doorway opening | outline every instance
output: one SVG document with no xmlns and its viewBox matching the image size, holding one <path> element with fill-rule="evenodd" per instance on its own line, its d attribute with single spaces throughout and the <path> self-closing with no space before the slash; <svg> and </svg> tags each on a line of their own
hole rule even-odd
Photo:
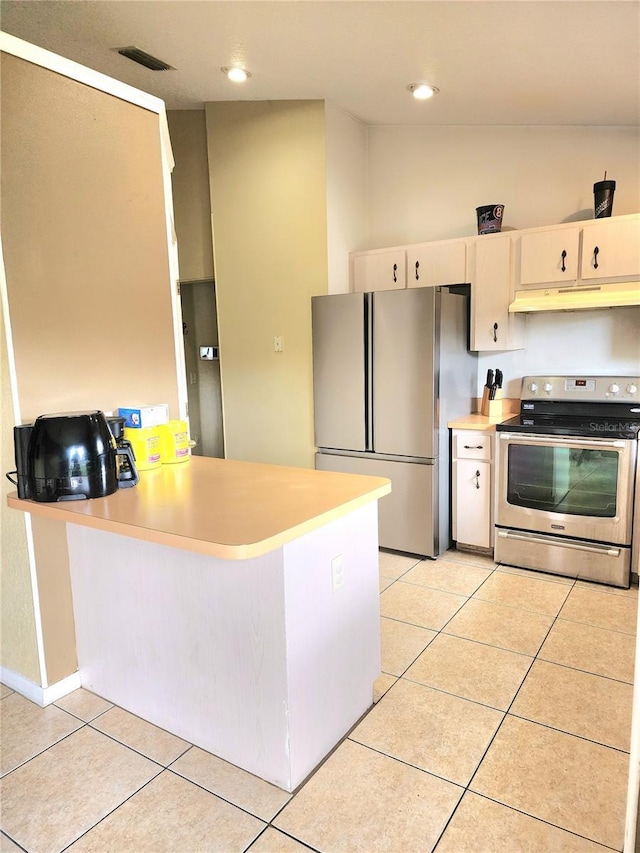
<svg viewBox="0 0 640 853">
<path fill-rule="evenodd" d="M 190 452 L 194 455 L 224 458 L 224 439 L 217 316 L 215 290 L 215 281 L 209 280 L 181 282 L 181 300 L 190 433 L 191 440 L 195 443 Z"/>
</svg>

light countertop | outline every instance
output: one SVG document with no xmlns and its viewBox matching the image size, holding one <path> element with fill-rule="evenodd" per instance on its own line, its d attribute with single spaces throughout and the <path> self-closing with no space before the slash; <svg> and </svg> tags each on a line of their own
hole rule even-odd
<svg viewBox="0 0 640 853">
<path fill-rule="evenodd" d="M 192 456 L 187 462 L 164 465 L 156 469 L 140 472 L 140 482 L 136 487 L 121 489 L 106 498 L 48 503 L 19 500 L 15 492 L 8 494 L 7 502 L 10 507 L 60 521 L 92 527 L 114 533 L 225 559 L 237 560 L 260 556 L 391 492 L 390 480 L 383 478 L 319 471 L 274 465 Z"/>
<path fill-rule="evenodd" d="M 494 429 L 495 425 L 513 417 L 513 413 L 507 413 L 492 417 L 483 415 L 478 413 L 473 413 L 448 422 L 447 426 L 451 429 L 473 430 L 477 431 L 490 430 Z"/>
<path fill-rule="evenodd" d="M 520 402 L 519 398 L 504 398 L 498 401 L 495 401 L 500 410 L 494 415 L 483 415 L 478 411 L 474 413 L 461 416 L 452 420 L 447 423 L 448 428 L 453 429 L 461 429 L 482 431 L 483 430 L 493 430 L 495 425 L 508 420 L 520 412 Z M 476 400 L 478 410 L 480 409 L 481 399 Z"/>
</svg>

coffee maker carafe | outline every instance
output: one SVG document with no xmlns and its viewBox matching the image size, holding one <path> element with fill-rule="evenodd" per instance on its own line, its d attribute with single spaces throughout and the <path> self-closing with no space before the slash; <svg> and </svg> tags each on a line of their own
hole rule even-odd
<svg viewBox="0 0 640 853">
<path fill-rule="evenodd" d="M 124 488 L 136 485 L 139 481 L 139 475 L 135 463 L 135 453 L 130 441 L 124 437 L 124 433 L 126 418 L 119 416 L 109 416 L 107 419 L 109 427 L 115 439 L 118 452 L 120 457 L 119 480 L 119 487 Z"/>
</svg>

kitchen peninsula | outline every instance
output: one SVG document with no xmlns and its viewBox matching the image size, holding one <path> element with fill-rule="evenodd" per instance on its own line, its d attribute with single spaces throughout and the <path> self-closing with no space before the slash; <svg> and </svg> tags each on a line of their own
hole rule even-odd
<svg viewBox="0 0 640 853">
<path fill-rule="evenodd" d="M 372 704 L 372 685 L 380 670 L 377 501 L 392 489 L 387 479 L 192 456 L 189 461 L 142 472 L 139 485 L 100 499 L 39 504 L 8 495 L 9 507 L 66 523 L 81 685 L 137 715 L 286 790 L 295 789 Z"/>
</svg>

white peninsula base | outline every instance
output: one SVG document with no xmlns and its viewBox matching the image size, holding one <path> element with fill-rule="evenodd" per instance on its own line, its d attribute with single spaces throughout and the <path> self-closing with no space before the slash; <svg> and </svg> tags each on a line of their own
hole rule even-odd
<svg viewBox="0 0 640 853">
<path fill-rule="evenodd" d="M 232 561 L 69 523 L 67 528 L 81 685 L 133 713 L 286 790 L 296 789 L 372 704 L 372 685 L 380 670 L 377 504 L 374 500 L 261 556 Z M 343 574 L 332 570 L 332 561 L 341 554 Z"/>
</svg>

